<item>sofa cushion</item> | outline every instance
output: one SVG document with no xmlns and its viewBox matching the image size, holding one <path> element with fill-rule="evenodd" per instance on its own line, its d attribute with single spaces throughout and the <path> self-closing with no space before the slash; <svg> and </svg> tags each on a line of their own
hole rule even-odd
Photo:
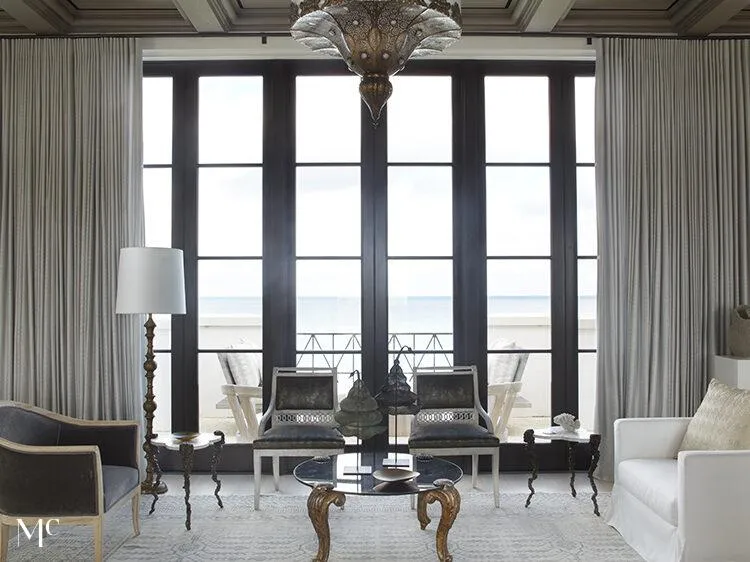
<svg viewBox="0 0 750 562">
<path fill-rule="evenodd" d="M 622 487 L 639 499 L 649 508 L 670 524 L 677 526 L 677 461 L 673 459 L 631 459 L 620 462 L 617 467 L 616 481 L 617 485 Z"/>
<path fill-rule="evenodd" d="M 710 383 L 706 394 L 697 411 L 689 423 L 679 451 L 698 450 L 739 450 L 750 449 L 750 391 L 738 389 L 721 383 L 714 379 Z"/>
<path fill-rule="evenodd" d="M 139 486 L 139 473 L 137 469 L 129 467 L 110 465 L 102 465 L 103 486 L 104 494 L 104 511 L 106 512 L 123 497 L 132 491 L 135 487 Z"/>
</svg>

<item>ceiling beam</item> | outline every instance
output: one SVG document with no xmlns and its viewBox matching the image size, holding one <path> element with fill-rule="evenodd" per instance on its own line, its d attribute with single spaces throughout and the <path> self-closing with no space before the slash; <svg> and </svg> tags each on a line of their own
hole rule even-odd
<svg viewBox="0 0 750 562">
<path fill-rule="evenodd" d="M 526 3 L 519 3 L 515 16 L 521 31 L 532 32 L 547 33 L 552 31 L 562 19 L 566 17 L 571 8 L 575 4 L 575 0 L 526 0 Z"/>
<path fill-rule="evenodd" d="M 64 17 L 60 13 L 68 13 L 54 0 L 49 1 L 37 0 L 0 0 L 0 8 L 20 24 L 33 33 L 45 35 L 65 34 L 69 31 L 72 23 L 72 16 Z M 54 9 L 50 4 L 56 4 L 58 9 Z"/>
<path fill-rule="evenodd" d="M 750 4 L 750 0 L 684 0 L 675 6 L 671 18 L 673 25 L 680 34 L 701 36 L 710 34 L 725 24 Z"/>
<path fill-rule="evenodd" d="M 229 31 L 232 23 L 232 17 L 226 10 L 222 0 L 173 0 L 174 5 L 182 15 L 195 29 L 198 33 L 219 33 Z"/>
</svg>

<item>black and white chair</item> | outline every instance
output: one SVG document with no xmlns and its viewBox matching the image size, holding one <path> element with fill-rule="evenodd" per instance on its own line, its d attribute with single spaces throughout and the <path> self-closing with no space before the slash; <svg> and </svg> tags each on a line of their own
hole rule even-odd
<svg viewBox="0 0 750 562">
<path fill-rule="evenodd" d="M 492 422 L 479 400 L 476 366 L 457 366 L 424 370 L 414 369 L 413 385 L 420 410 L 415 416 L 409 438 L 409 450 L 412 455 L 427 454 L 438 456 L 449 456 L 472 455 L 472 486 L 477 487 L 478 455 L 491 455 L 494 501 L 495 507 L 499 507 L 499 438 L 494 434 Z"/>
<path fill-rule="evenodd" d="M 275 491 L 279 490 L 280 457 L 306 457 L 338 455 L 344 452 L 344 436 L 334 427 L 338 424 L 333 417 L 337 407 L 337 369 L 286 368 L 274 367 L 270 403 L 260 422 L 258 436 L 253 442 L 254 508 L 259 509 L 261 485 L 261 463 L 263 457 L 272 457 Z"/>
</svg>

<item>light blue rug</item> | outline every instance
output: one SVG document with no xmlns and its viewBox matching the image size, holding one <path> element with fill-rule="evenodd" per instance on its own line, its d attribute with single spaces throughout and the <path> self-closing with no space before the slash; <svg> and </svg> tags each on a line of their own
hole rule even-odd
<svg viewBox="0 0 750 562">
<path fill-rule="evenodd" d="M 260 511 L 252 511 L 252 496 L 224 496 L 224 509 L 219 509 L 213 496 L 194 496 L 191 500 L 193 510 L 192 531 L 184 528 L 185 513 L 183 500 L 175 495 L 161 498 L 153 515 L 146 515 L 151 501 L 142 501 L 141 535 L 133 538 L 128 506 L 105 517 L 105 557 L 109 562 L 142 561 L 154 562 L 181 561 L 210 562 L 235 561 L 310 562 L 317 551 L 317 539 L 307 515 L 305 496 L 263 495 Z M 621 538 L 619 534 L 592 513 L 592 505 L 586 494 L 576 498 L 561 493 L 537 493 L 528 509 L 524 508 L 525 494 L 502 494 L 500 509 L 493 508 L 491 494 L 471 492 L 463 495 L 461 510 L 449 534 L 449 549 L 455 561 L 633 562 L 642 560 Z M 436 561 L 435 534 L 439 518 L 439 504 L 427 506 L 433 520 L 425 531 L 420 530 L 415 511 L 411 511 L 408 497 L 373 498 L 349 496 L 344 511 L 332 506 L 330 510 L 331 544 L 330 561 Z M 33 561 L 65 562 L 90 560 L 94 557 L 91 527 L 58 527 L 53 536 L 46 537 L 42 550 L 21 535 L 20 548 L 13 528 L 8 562 Z M 599 503 L 603 513 L 609 500 L 609 494 L 601 494 Z"/>
</svg>

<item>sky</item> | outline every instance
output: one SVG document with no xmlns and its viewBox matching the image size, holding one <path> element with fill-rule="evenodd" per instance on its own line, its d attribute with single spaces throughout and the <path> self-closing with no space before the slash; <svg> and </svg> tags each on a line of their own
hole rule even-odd
<svg viewBox="0 0 750 562">
<path fill-rule="evenodd" d="M 297 163 L 337 162 L 335 167 L 297 166 L 297 255 L 349 256 L 356 259 L 324 263 L 306 260 L 298 262 L 298 296 L 358 296 L 360 288 L 359 254 L 360 250 L 360 102 L 357 76 L 325 77 L 306 76 L 297 78 Z M 422 162 L 446 166 L 389 167 L 388 208 L 388 247 L 390 256 L 450 256 L 452 251 L 451 216 L 451 77 L 395 76 L 393 96 L 388 103 L 388 162 Z M 199 172 L 199 255 L 261 256 L 262 239 L 262 171 L 260 167 L 202 168 Z M 549 169 L 545 166 L 487 167 L 488 255 L 549 255 Z M 260 164 L 262 160 L 262 77 L 202 77 L 199 88 L 200 164 Z M 548 86 L 546 77 L 488 77 L 485 82 L 487 163 L 547 164 L 549 160 Z M 169 164 L 171 160 L 171 78 L 144 78 L 144 164 Z M 394 261 L 389 264 L 389 294 L 393 296 L 449 296 L 453 292 L 450 260 L 409 261 Z M 199 288 L 201 296 L 261 296 L 261 260 L 249 261 L 204 261 L 200 263 Z M 488 291 L 489 295 L 538 296 L 549 294 L 549 260 L 492 261 L 488 265 Z M 167 168 L 143 170 L 148 246 L 171 246 L 171 171 Z M 579 162 L 594 162 L 594 77 L 576 79 L 576 148 Z M 579 255 L 596 255 L 596 229 L 593 168 L 579 168 Z M 596 294 L 596 260 L 580 261 L 579 284 L 581 294 Z M 325 121 L 321 116 L 321 103 L 325 103 Z"/>
</svg>

